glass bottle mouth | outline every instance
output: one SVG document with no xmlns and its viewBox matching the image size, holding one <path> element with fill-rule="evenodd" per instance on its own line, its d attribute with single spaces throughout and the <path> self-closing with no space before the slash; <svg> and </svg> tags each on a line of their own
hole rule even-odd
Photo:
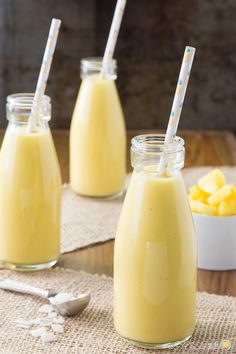
<svg viewBox="0 0 236 354">
<path fill-rule="evenodd" d="M 176 174 L 184 165 L 184 154 L 185 156 L 184 140 L 180 137 L 176 136 L 171 144 L 165 144 L 165 134 L 146 134 L 134 137 L 131 141 L 131 162 L 136 171 L 140 171 L 144 170 L 147 172 L 162 173 L 160 169 L 160 164 L 163 158 L 165 159 L 166 168 L 165 170 L 167 175 L 171 176 Z"/>
<path fill-rule="evenodd" d="M 81 72 L 81 77 L 82 79 L 88 76 L 96 75 L 100 74 L 102 67 L 102 57 L 87 57 L 89 58 L 85 58 L 81 59 L 81 66 L 80 64 Z M 116 79 L 117 75 L 117 62 L 114 58 L 112 60 L 107 68 L 106 73 L 106 78 L 112 79 Z"/>
<path fill-rule="evenodd" d="M 184 141 L 181 137 L 175 136 L 173 142 L 166 144 L 165 143 L 165 135 L 163 134 L 142 134 L 144 135 L 139 135 L 135 137 L 131 140 L 132 147 L 130 148 L 135 152 L 151 153 L 162 154 L 160 153 L 170 154 L 182 151 L 184 148 Z"/>
<path fill-rule="evenodd" d="M 15 93 L 7 96 L 7 106 L 6 104 L 7 112 L 7 119 L 10 121 L 14 121 L 23 124 L 27 124 L 31 113 L 34 97 L 34 93 Z M 37 113 L 41 122 L 48 122 L 51 117 L 51 100 L 49 96 L 45 95 L 38 102 L 38 107 Z"/>
<path fill-rule="evenodd" d="M 16 93 L 7 96 L 7 103 L 14 106 L 19 108 L 21 107 L 27 109 L 25 108 L 31 109 L 32 107 L 34 96 L 34 94 L 32 93 Z M 44 104 L 49 104 L 51 101 L 50 97 L 46 95 L 44 95 L 41 100 L 37 101 L 39 105 Z"/>
</svg>

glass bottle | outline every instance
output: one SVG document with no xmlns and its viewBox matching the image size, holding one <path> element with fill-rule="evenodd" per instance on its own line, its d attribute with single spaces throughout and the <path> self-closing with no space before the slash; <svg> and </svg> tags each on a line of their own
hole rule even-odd
<svg viewBox="0 0 236 354">
<path fill-rule="evenodd" d="M 8 126 L 4 138 L 0 154 L 0 261 L 5 267 L 18 270 L 35 270 L 48 268 L 56 263 L 60 253 L 60 225 L 61 203 L 61 179 L 58 161 L 48 122 L 51 117 L 51 107 L 50 98 L 46 95 L 38 105 L 38 123 L 33 133 L 29 131 L 28 122 L 31 111 L 34 94 L 20 93 L 7 96 L 7 112 Z"/>
<path fill-rule="evenodd" d="M 124 190 L 126 167 L 126 138 L 125 125 L 123 113 L 115 83 L 117 76 L 117 66 L 114 59 L 108 69 L 106 77 L 102 77 L 100 73 L 102 66 L 102 58 L 87 58 L 81 60 L 81 77 L 82 81 L 73 114 L 70 132 L 70 184 L 72 189 L 77 193 L 81 195 L 93 197 L 106 197 L 119 194 Z"/>
<path fill-rule="evenodd" d="M 196 269 L 196 255 L 195 232 L 190 208 L 184 183 L 181 174 L 181 169 L 184 164 L 184 140 L 176 136 L 173 143 L 164 145 L 164 135 L 141 135 L 132 139 L 131 158 L 134 169 L 119 220 L 115 244 L 114 269 L 114 318 L 115 328 L 121 336 L 142 347 L 161 348 L 168 348 L 173 347 L 187 340 L 193 333 L 195 325 Z M 159 173 L 159 164 L 163 152 L 167 166 L 165 175 Z"/>
</svg>

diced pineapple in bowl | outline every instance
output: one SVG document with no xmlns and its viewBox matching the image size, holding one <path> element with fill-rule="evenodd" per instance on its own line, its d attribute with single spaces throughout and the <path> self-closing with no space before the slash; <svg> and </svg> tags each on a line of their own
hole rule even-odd
<svg viewBox="0 0 236 354">
<path fill-rule="evenodd" d="M 223 174 L 218 168 L 210 172 L 198 180 L 198 184 L 189 188 L 189 200 L 195 225 L 198 247 L 198 267 L 203 269 L 216 270 L 223 270 L 236 269 L 236 189 L 234 185 L 227 183 Z"/>
</svg>

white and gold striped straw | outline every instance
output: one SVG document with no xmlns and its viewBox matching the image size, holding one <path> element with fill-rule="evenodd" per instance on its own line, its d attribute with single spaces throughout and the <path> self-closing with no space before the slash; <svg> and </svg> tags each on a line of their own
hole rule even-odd
<svg viewBox="0 0 236 354">
<path fill-rule="evenodd" d="M 61 24 L 61 20 L 57 19 L 52 19 L 51 25 L 44 54 L 38 79 L 35 93 L 34 97 L 30 116 L 29 121 L 29 128 L 30 132 L 34 131 L 38 121 L 38 117 L 37 110 L 38 102 L 42 99 L 45 92 L 47 82 L 55 49 L 58 36 L 59 30 Z"/>
<path fill-rule="evenodd" d="M 190 75 L 192 65 L 195 53 L 195 48 L 188 46 L 186 46 L 183 58 L 179 76 L 176 89 L 172 106 L 167 129 L 165 136 L 164 144 L 168 144 L 172 142 L 175 138 L 179 122 L 182 109 L 185 96 Z M 161 174 L 166 170 L 166 161 L 163 155 L 160 161 L 160 166 L 159 170 Z"/>
<path fill-rule="evenodd" d="M 101 75 L 103 76 L 105 75 L 110 64 L 112 60 L 120 28 L 120 27 L 124 12 L 126 3 L 126 0 L 117 0 L 117 2 L 112 22 L 107 42 L 103 58 L 102 64 Z"/>
</svg>

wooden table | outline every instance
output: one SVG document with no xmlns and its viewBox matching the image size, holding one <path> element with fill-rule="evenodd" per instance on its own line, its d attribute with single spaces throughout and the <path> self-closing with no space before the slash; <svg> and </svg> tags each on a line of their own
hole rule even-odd
<svg viewBox="0 0 236 354">
<path fill-rule="evenodd" d="M 230 165 L 236 165 L 236 141 L 234 136 L 231 132 L 203 131 L 182 131 L 178 134 L 185 139 L 186 147 L 186 157 L 185 166 L 188 167 L 209 165 L 213 166 Z M 59 262 L 60 266 L 77 270 L 82 270 L 94 273 L 112 275 L 113 271 L 113 257 L 114 241 L 109 241 L 102 244 L 91 246 L 78 251 L 62 255 Z M 210 271 L 198 270 L 198 290 L 213 293 L 226 295 L 236 296 L 236 270 L 232 271 Z M 61 167 L 63 183 L 67 183 L 69 179 L 68 167 L 69 163 L 69 147 L 68 145 L 69 135 L 68 131 L 53 131 L 53 135 Z M 132 136 L 145 132 L 135 131 L 128 132 L 128 141 Z M 127 170 L 131 171 L 129 155 L 129 151 L 127 152 L 128 160 Z M 3 131 L 0 136 L 0 141 L 2 140 Z M 128 147 L 131 145 L 128 142 Z"/>
</svg>

